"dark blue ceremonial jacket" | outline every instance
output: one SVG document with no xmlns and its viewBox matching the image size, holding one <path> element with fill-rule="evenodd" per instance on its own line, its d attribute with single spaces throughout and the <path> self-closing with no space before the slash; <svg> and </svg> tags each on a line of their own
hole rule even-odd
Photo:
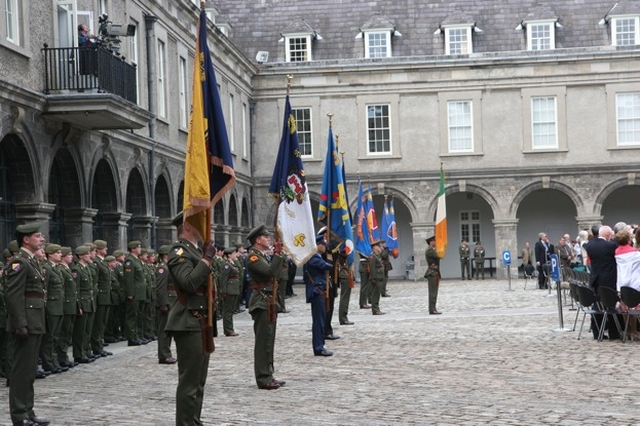
<svg viewBox="0 0 640 426">
<path fill-rule="evenodd" d="M 326 276 L 327 270 L 330 274 L 334 266 L 332 262 L 324 260 L 320 254 L 316 253 L 304 264 L 303 270 L 304 280 L 306 287 L 306 300 L 309 304 L 311 300 L 317 293 L 321 295 L 326 289 Z"/>
</svg>

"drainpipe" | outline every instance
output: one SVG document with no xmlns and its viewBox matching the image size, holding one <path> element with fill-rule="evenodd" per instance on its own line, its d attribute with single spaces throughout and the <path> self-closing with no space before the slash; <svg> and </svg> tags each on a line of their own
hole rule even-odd
<svg viewBox="0 0 640 426">
<path fill-rule="evenodd" d="M 148 96 L 149 105 L 148 110 L 153 116 L 149 123 L 149 137 L 152 141 L 152 146 L 149 155 L 149 196 L 150 202 L 151 224 L 150 246 L 156 248 L 156 243 L 157 231 L 156 227 L 155 184 L 155 175 L 154 171 L 155 165 L 155 148 L 158 143 L 155 139 L 156 133 L 156 91 L 157 89 L 155 77 L 156 73 L 156 47 L 154 42 L 155 36 L 154 28 L 155 22 L 159 19 L 155 16 L 145 14 L 146 53 L 147 51 L 147 74 Z"/>
<path fill-rule="evenodd" d="M 250 206 L 252 206 L 251 211 L 251 217 L 254 218 L 255 212 L 255 205 L 254 201 L 255 191 L 255 184 L 254 180 L 255 174 L 254 155 L 255 133 L 254 128 L 255 118 L 256 102 L 252 97 L 249 101 L 249 127 L 250 157 L 250 175 L 252 184 L 250 187 Z M 252 219 L 252 223 L 249 223 L 249 227 L 251 228 L 255 222 Z"/>
</svg>

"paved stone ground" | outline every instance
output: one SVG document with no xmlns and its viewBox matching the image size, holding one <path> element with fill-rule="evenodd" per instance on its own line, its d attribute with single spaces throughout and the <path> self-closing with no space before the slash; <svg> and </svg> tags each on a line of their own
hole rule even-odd
<svg viewBox="0 0 640 426">
<path fill-rule="evenodd" d="M 427 315 L 427 282 L 395 281 L 389 283 L 390 298 L 381 299 L 381 307 L 388 315 L 375 316 L 357 307 L 357 288 L 352 296 L 350 319 L 356 323 L 352 326 L 339 326 L 335 315 L 334 330 L 343 338 L 326 344 L 336 355 L 326 358 L 312 356 L 310 306 L 305 304 L 302 285 L 295 285 L 296 297 L 286 300 L 291 313 L 279 316 L 276 350 L 276 378 L 288 381 L 285 387 L 272 391 L 258 390 L 254 382 L 252 362 L 253 340 L 252 323 L 247 313 L 235 315 L 237 338 L 221 337 L 216 340 L 216 351 L 212 356 L 205 396 L 203 419 L 206 425 L 483 425 L 623 425 L 640 424 L 640 386 L 635 381 L 638 369 L 638 343 L 595 342 L 586 329 L 578 342 L 577 332 L 553 332 L 560 326 L 556 295 L 535 289 L 530 281 L 525 291 L 522 280 L 512 280 L 510 292 L 507 281 L 442 281 L 438 306 L 445 314 L 438 316 Z M 155 343 L 131 348 L 121 343 L 108 346 L 115 355 L 36 382 L 36 414 L 50 419 L 54 425 L 172 425 L 174 420 L 174 397 L 178 367 L 157 364 Z M 0 423 L 9 425 L 8 388 L 0 388 Z M 564 306 L 565 328 L 572 328 L 575 312 Z"/>
</svg>

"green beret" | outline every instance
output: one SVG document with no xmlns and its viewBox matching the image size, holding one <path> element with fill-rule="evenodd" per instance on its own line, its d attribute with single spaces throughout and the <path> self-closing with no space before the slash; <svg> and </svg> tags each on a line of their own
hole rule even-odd
<svg viewBox="0 0 640 426">
<path fill-rule="evenodd" d="M 89 247 L 89 251 L 92 251 L 96 249 L 97 248 L 95 244 L 91 242 L 87 242 L 82 245 Z"/>
<path fill-rule="evenodd" d="M 232 254 L 233 253 L 237 251 L 237 250 L 234 245 L 234 247 L 229 247 L 225 249 L 223 253 L 226 255 Z"/>
<path fill-rule="evenodd" d="M 264 235 L 269 236 L 270 234 L 263 223 L 250 231 L 246 238 L 252 243 L 254 242 L 257 237 Z"/>
<path fill-rule="evenodd" d="M 240 242 L 235 243 L 234 245 L 236 249 L 237 250 L 243 247 L 244 245 Z"/>
<path fill-rule="evenodd" d="M 176 226 L 177 227 L 183 224 L 183 211 L 180 211 L 172 220 L 172 225 Z"/>
<path fill-rule="evenodd" d="M 11 240 L 8 245 L 8 249 L 13 253 L 18 253 L 20 250 L 20 248 L 17 242 L 17 240 Z"/>
<path fill-rule="evenodd" d="M 111 262 L 116 260 L 114 256 L 113 255 L 109 255 L 105 257 L 105 261 L 107 262 Z"/>
<path fill-rule="evenodd" d="M 144 247 L 142 247 L 140 253 L 140 255 L 147 255 L 148 253 L 148 249 Z"/>
<path fill-rule="evenodd" d="M 128 247 L 130 250 L 138 247 L 142 245 L 141 241 L 137 240 L 135 240 L 128 243 Z"/>
<path fill-rule="evenodd" d="M 2 253 L 2 257 L 5 259 L 9 258 L 9 257 L 13 256 L 12 252 L 8 249 L 4 249 Z"/>
<path fill-rule="evenodd" d="M 118 249 L 113 252 L 113 256 L 116 257 L 124 255 L 124 252 L 122 250 Z"/>
<path fill-rule="evenodd" d="M 51 243 L 52 244 L 48 244 L 45 250 L 45 253 L 48 254 L 53 254 L 59 251 L 61 251 L 62 247 L 60 245 Z"/>
<path fill-rule="evenodd" d="M 39 232 L 42 225 L 42 223 L 40 222 L 29 222 L 24 224 L 16 226 L 16 232 L 24 235 L 28 235 L 33 234 Z"/>
<path fill-rule="evenodd" d="M 71 248 L 67 246 L 62 246 L 61 249 L 62 256 L 65 256 L 69 254 L 72 250 Z"/>
<path fill-rule="evenodd" d="M 95 248 L 102 249 L 107 248 L 108 244 L 106 241 L 102 240 L 96 240 L 92 243 L 97 247 Z"/>
<path fill-rule="evenodd" d="M 151 256 L 155 256 L 156 255 L 156 251 L 154 249 L 150 248 L 145 251 L 147 251 L 147 255 Z"/>
<path fill-rule="evenodd" d="M 75 254 L 79 256 L 88 254 L 91 250 L 89 246 L 85 245 L 80 245 L 82 246 L 78 246 L 75 250 Z"/>
<path fill-rule="evenodd" d="M 159 255 L 164 255 L 169 254 L 171 247 L 170 245 L 163 245 L 159 247 L 158 252 Z"/>
</svg>

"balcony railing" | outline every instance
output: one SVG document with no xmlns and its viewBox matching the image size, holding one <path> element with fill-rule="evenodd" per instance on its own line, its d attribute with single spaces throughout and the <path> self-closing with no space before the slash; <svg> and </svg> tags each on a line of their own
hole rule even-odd
<svg viewBox="0 0 640 426">
<path fill-rule="evenodd" d="M 107 92 L 115 94 L 135 104 L 137 102 L 136 67 L 127 63 L 120 57 L 115 55 L 109 50 L 99 47 L 82 47 L 50 48 L 44 43 L 44 74 L 45 84 L 44 93 L 49 94 L 69 91 L 84 92 L 95 89 L 99 92 Z"/>
</svg>

